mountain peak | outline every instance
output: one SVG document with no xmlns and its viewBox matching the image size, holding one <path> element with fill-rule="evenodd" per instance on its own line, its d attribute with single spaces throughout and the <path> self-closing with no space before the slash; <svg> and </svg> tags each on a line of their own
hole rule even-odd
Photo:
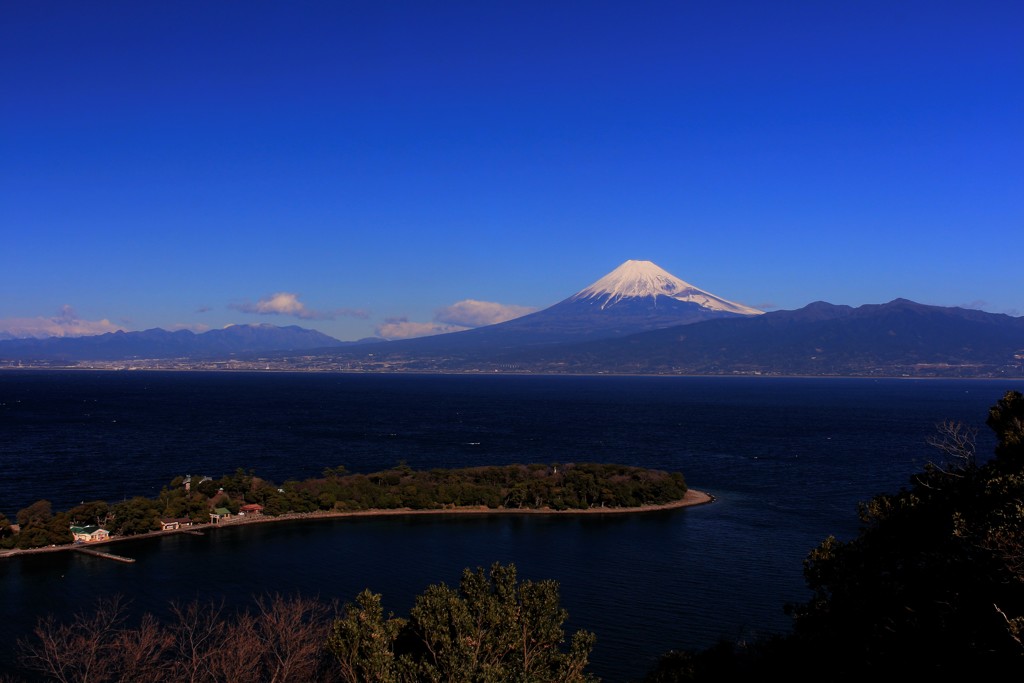
<svg viewBox="0 0 1024 683">
<path fill-rule="evenodd" d="M 762 311 L 726 300 L 709 293 L 669 273 L 652 262 L 645 260 L 628 260 L 591 285 L 571 297 L 569 301 L 600 300 L 602 309 L 612 306 L 624 299 L 668 297 L 678 301 L 694 303 L 707 309 L 745 315 L 758 315 Z"/>
</svg>

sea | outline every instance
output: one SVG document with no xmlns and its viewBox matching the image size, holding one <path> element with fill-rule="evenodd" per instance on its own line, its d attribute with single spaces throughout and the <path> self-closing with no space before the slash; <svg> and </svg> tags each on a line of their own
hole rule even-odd
<svg viewBox="0 0 1024 683">
<path fill-rule="evenodd" d="M 690 487 L 712 494 L 714 503 L 679 510 L 621 515 L 465 515 L 338 519 L 239 526 L 118 544 L 110 549 L 135 560 L 130 565 L 67 551 L 0 559 L 0 656 L 0 672 L 13 668 L 14 646 L 46 614 L 65 619 L 94 605 L 98 596 L 117 594 L 129 599 L 132 613 L 166 615 L 172 602 L 208 601 L 243 610 L 261 595 L 300 595 L 345 604 L 366 588 L 381 594 L 386 611 L 406 616 L 416 596 L 431 584 L 457 585 L 463 569 L 513 563 L 520 579 L 558 581 L 568 634 L 583 628 L 597 635 L 589 670 L 607 683 L 639 681 L 664 652 L 790 631 L 785 605 L 809 598 L 801 563 L 829 535 L 848 541 L 858 533 L 857 503 L 907 486 L 913 474 L 942 455 L 930 444 L 940 423 L 952 419 L 977 430 L 979 460 L 989 457 L 995 442 L 985 423 L 989 408 L 1009 390 L 1024 391 L 1024 380 L 617 376 L 445 375 L 311 373 L 7 370 L 0 372 L 0 509 L 12 522 L 19 510 L 42 498 L 61 511 L 83 502 L 156 495 L 178 475 L 221 477 L 239 468 L 278 483 L 317 476 L 328 466 L 368 473 L 404 463 L 415 469 L 527 463 L 607 462 L 681 472 Z"/>
</svg>

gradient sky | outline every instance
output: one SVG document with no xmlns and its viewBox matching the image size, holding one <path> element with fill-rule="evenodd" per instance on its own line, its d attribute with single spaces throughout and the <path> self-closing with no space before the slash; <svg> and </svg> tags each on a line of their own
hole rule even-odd
<svg viewBox="0 0 1024 683">
<path fill-rule="evenodd" d="M 392 337 L 481 323 L 557 303 L 630 259 L 645 259 L 720 297 L 769 310 L 798 308 L 817 300 L 856 306 L 898 299 L 1024 315 L 1024 4 L 1020 0 L 791 2 L 709 0 L 668 2 L 530 1 L 345 2 L 9 0 L 0 4 L 0 335 L 97 333 L 110 329 L 211 329 L 234 323 L 299 324 L 348 341 L 386 331 Z"/>
</svg>

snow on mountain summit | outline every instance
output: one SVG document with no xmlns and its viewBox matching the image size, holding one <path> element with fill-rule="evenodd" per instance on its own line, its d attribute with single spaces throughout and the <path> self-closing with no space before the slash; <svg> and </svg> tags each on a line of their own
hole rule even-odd
<svg viewBox="0 0 1024 683">
<path fill-rule="evenodd" d="M 679 301 L 694 303 L 706 309 L 745 315 L 759 315 L 762 311 L 723 299 L 690 284 L 666 271 L 649 260 L 628 260 L 620 266 L 572 297 L 569 301 L 600 300 L 602 309 L 612 306 L 624 299 L 668 297 Z"/>
</svg>

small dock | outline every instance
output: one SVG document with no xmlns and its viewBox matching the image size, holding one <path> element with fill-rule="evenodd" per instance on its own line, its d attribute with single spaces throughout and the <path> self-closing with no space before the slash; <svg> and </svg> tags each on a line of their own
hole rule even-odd
<svg viewBox="0 0 1024 683">
<path fill-rule="evenodd" d="M 84 548 L 80 547 L 75 549 L 82 553 L 93 556 L 125 563 L 134 563 L 136 559 L 121 556 L 90 548 Z"/>
<path fill-rule="evenodd" d="M 197 536 L 203 536 L 206 534 L 202 531 L 196 530 L 184 530 L 184 534 L 185 533 Z"/>
</svg>

